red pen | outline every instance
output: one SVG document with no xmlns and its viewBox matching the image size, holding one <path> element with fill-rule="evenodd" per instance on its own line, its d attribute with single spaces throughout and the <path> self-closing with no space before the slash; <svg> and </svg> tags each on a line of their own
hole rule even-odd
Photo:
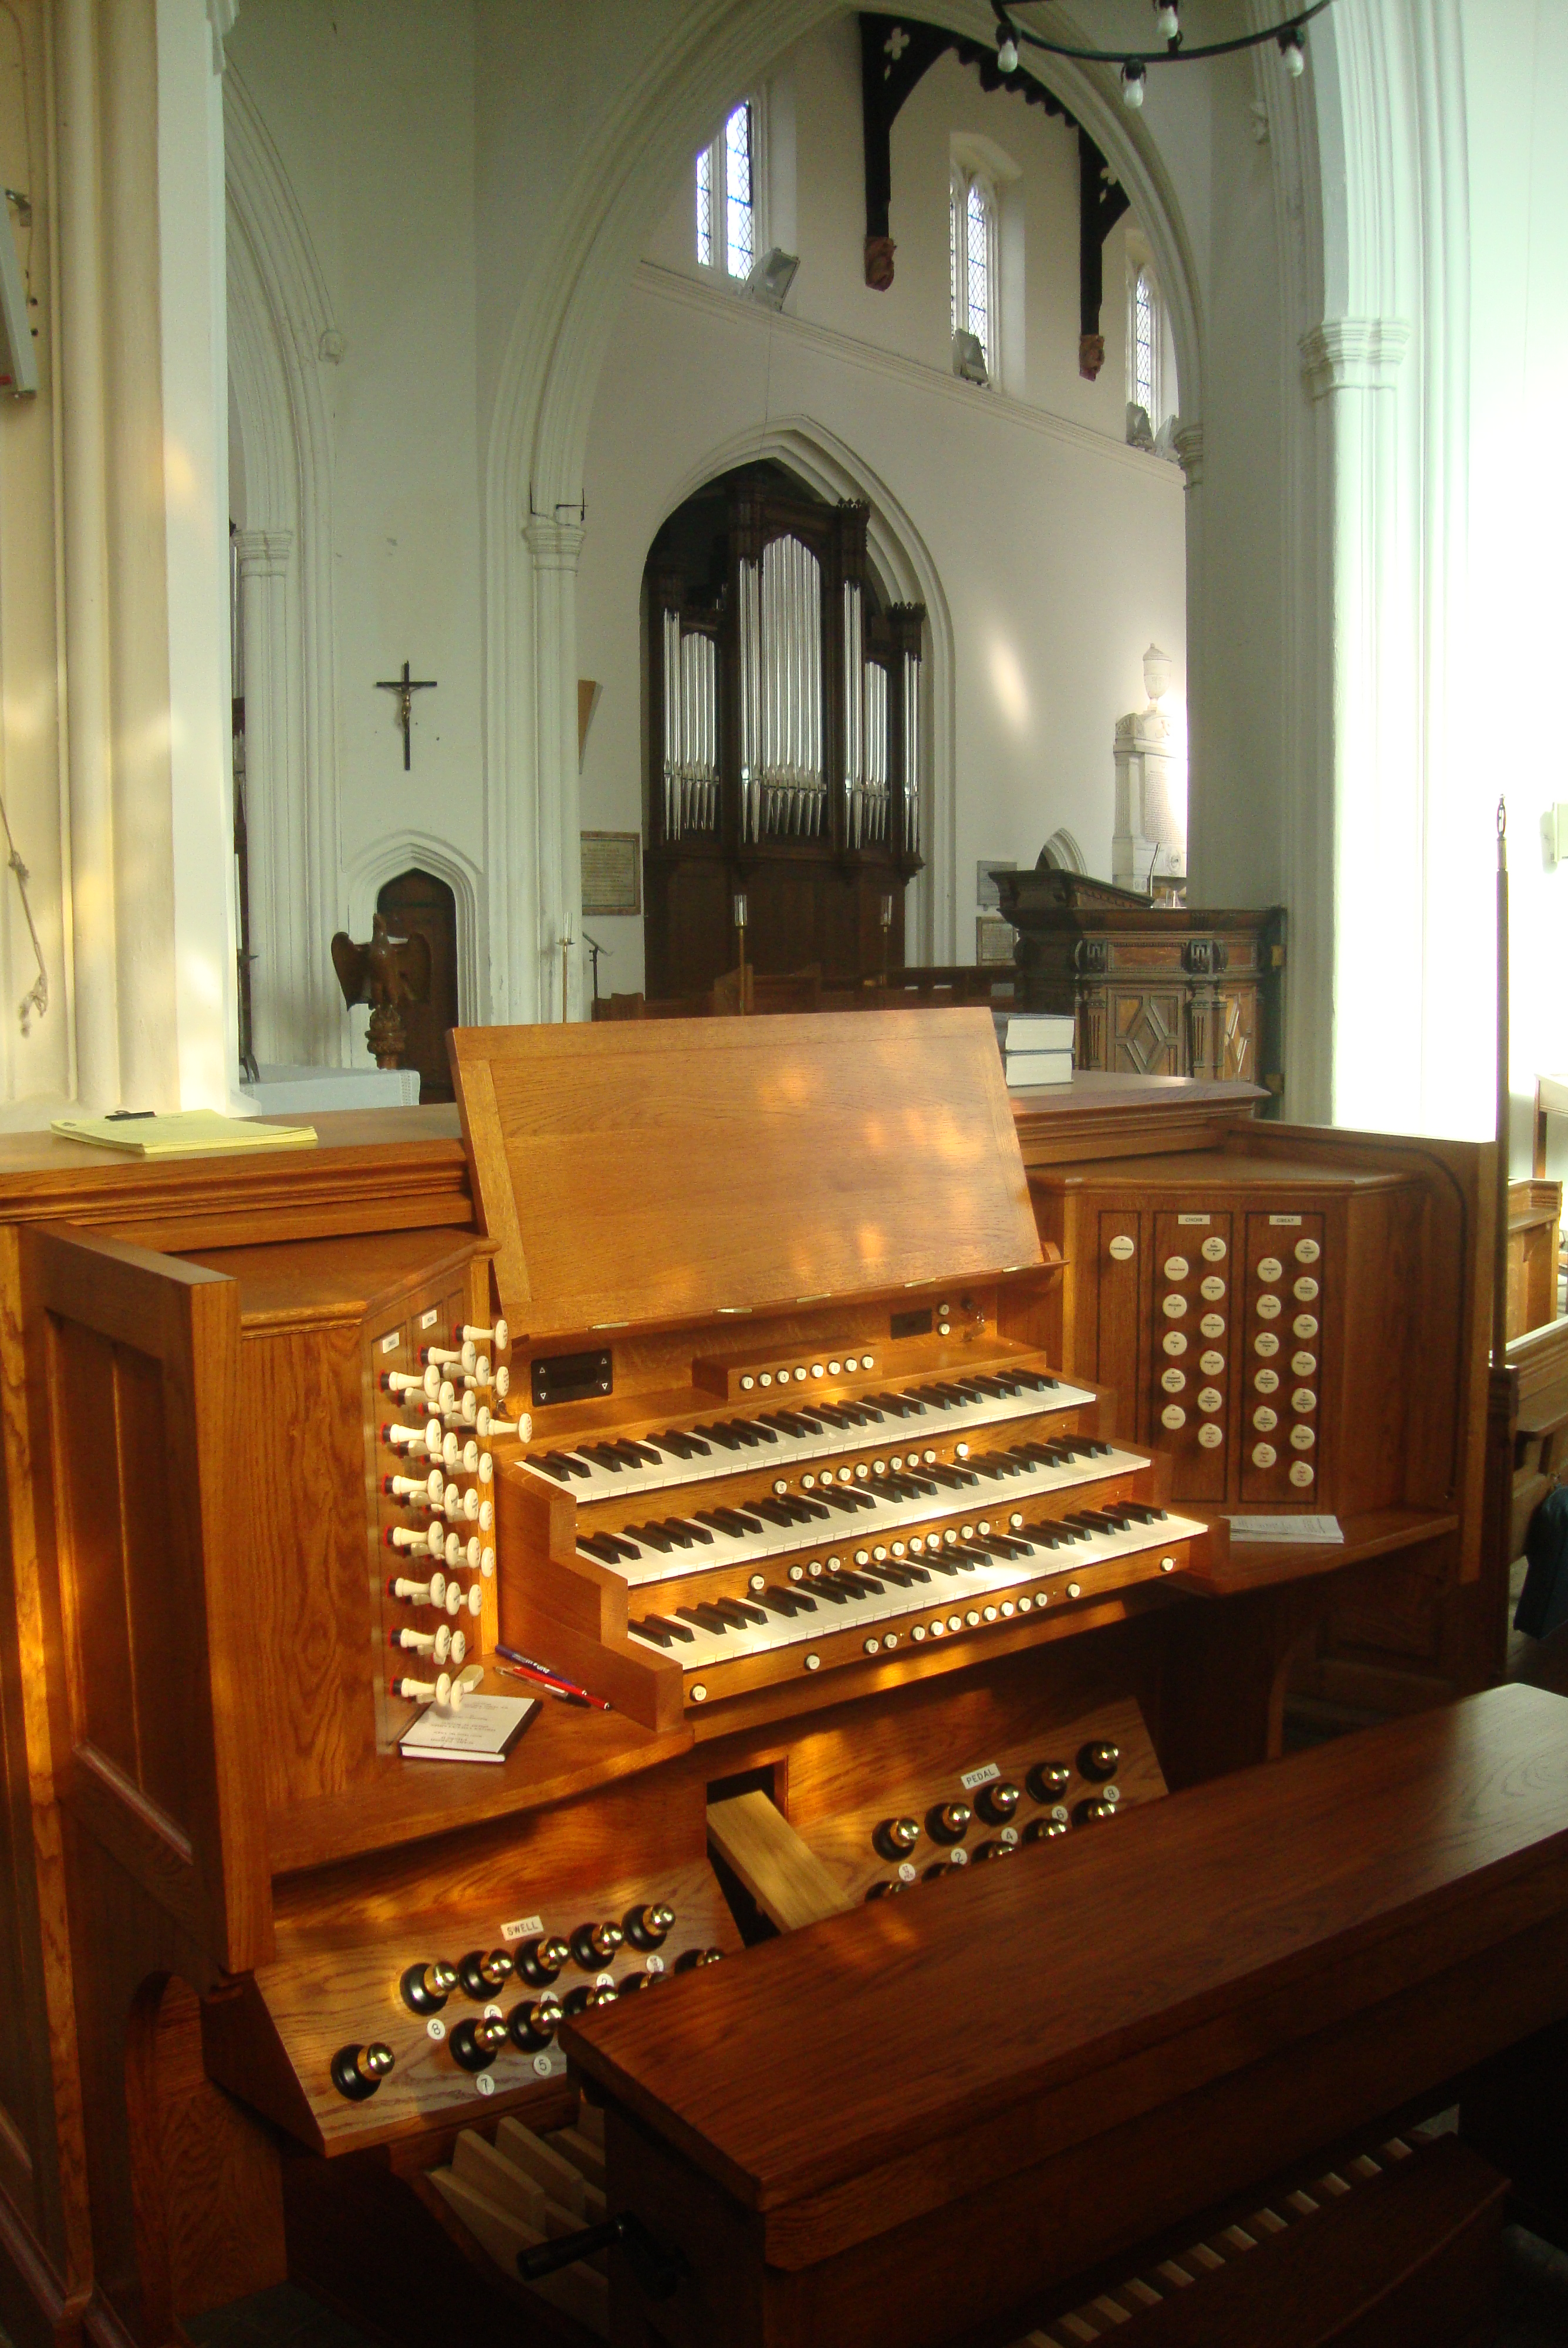
<svg viewBox="0 0 1568 2348">
<path fill-rule="evenodd" d="M 493 1666 L 497 1673 L 511 1677 L 539 1694 L 578 1708 L 591 1708 L 596 1701 L 585 1694 L 580 1694 L 556 1685 L 551 1682 L 508 1663 L 496 1663 Z"/>
<path fill-rule="evenodd" d="M 593 1694 L 583 1686 L 520 1652 L 497 1643 L 494 1653 L 512 1668 L 512 1673 L 538 1683 L 567 1697 L 578 1699 L 590 1707 L 606 1711 L 612 1708 L 609 1702 Z"/>
</svg>

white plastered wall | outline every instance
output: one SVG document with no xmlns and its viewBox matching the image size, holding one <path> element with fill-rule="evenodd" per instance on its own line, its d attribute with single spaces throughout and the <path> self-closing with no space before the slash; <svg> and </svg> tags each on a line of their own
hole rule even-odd
<svg viewBox="0 0 1568 2348">
<path fill-rule="evenodd" d="M 474 6 L 388 0 L 370 10 L 247 0 L 229 46 L 242 154 L 239 188 L 231 154 L 231 220 L 246 332 L 235 371 L 246 456 L 248 610 L 274 641 L 248 646 L 247 716 L 257 703 L 261 731 L 248 742 L 255 949 L 261 1056 L 364 1062 L 363 1014 L 345 1012 L 327 957 L 332 931 L 368 921 L 364 876 L 384 880 L 421 859 L 393 846 L 435 843 L 422 861 L 454 885 L 459 906 L 459 1004 L 464 1019 L 484 1018 L 489 1007 L 481 727 L 483 664 L 475 252 L 477 119 Z M 394 695 L 378 688 L 405 661 L 436 687 L 415 695 L 411 768 L 405 773 Z M 278 442 L 273 510 L 259 515 L 251 437 Z"/>
<path fill-rule="evenodd" d="M 937 725 L 927 887 L 911 898 L 910 951 L 935 962 L 975 958 L 975 864 L 987 856 L 1032 865 L 1047 835 L 1064 824 L 1083 842 L 1091 870 L 1109 873 L 1113 807 L 1112 743 L 1116 716 L 1143 700 L 1140 660 L 1153 637 L 1181 659 L 1184 632 L 1184 481 L 1178 468 L 1125 448 L 1122 232 L 1107 245 L 1107 363 L 1096 385 L 1078 375 L 1077 135 L 1018 98 L 990 97 L 951 56 L 938 61 L 906 103 L 894 128 L 892 225 L 897 246 L 895 286 L 880 295 L 863 283 L 858 41 L 848 19 L 804 42 L 764 92 L 776 167 L 785 109 L 796 125 L 794 201 L 801 268 L 782 317 L 703 281 L 694 263 L 692 193 L 682 180 L 618 319 L 597 387 L 584 475 L 589 515 L 577 576 L 579 668 L 601 685 L 582 760 L 581 805 L 585 828 L 630 830 L 641 824 L 643 756 L 639 602 L 644 561 L 657 527 L 691 488 L 789 431 L 805 450 L 846 451 L 853 460 L 842 493 L 863 492 L 886 522 L 896 513 L 939 580 L 950 636 L 950 709 Z M 1003 199 L 1017 213 L 1024 280 L 1002 314 L 1004 392 L 958 384 L 950 372 L 947 190 L 951 137 L 989 139 L 1018 166 Z M 640 923 L 595 918 L 589 926 L 612 953 L 600 983 L 625 992 L 642 983 Z"/>
</svg>

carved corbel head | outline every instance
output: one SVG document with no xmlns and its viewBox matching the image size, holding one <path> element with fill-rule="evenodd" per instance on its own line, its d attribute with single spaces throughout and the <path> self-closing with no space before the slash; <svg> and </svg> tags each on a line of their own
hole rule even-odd
<svg viewBox="0 0 1568 2348">
<path fill-rule="evenodd" d="M 865 242 L 865 283 L 870 289 L 880 292 L 888 290 L 894 282 L 895 271 L 894 256 L 896 249 L 894 239 L 887 235 L 868 235 Z"/>
</svg>

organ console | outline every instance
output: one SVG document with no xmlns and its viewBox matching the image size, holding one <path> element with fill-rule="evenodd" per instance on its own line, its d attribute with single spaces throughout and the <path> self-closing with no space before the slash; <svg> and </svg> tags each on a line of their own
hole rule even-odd
<svg viewBox="0 0 1568 2348">
<path fill-rule="evenodd" d="M 659 2115 L 627 2086 L 633 2019 L 686 2064 L 705 2031 L 742 2071 L 777 1941 L 800 1969 L 789 2060 L 804 2131 L 831 2134 L 839 2104 L 813 2087 L 842 2042 L 813 2017 L 812 1952 L 839 1944 L 869 1995 L 950 1931 L 968 1947 L 950 1982 L 937 1960 L 909 2047 L 980 2035 L 997 2082 L 1021 2060 L 1000 1987 L 998 1920 L 1063 1961 L 1056 1903 L 1102 1866 L 1132 1914 L 1185 1788 L 1278 1751 L 1285 1681 L 1305 1642 L 1373 1622 L 1389 1576 L 1461 1606 L 1474 1573 L 1484 1153 L 1381 1138 L 1254 1128 L 1244 1104 L 1194 1090 L 1151 1109 L 1140 1095 L 1094 1091 L 1015 1114 L 981 1010 L 458 1033 L 462 1144 L 439 1112 L 321 1121 L 322 1146 L 285 1169 L 248 1160 L 122 1165 L 55 1139 L 0 1160 L 0 1436 L 5 1447 L 0 2322 L 65 2342 L 99 2310 L 142 2346 L 289 2273 L 392 2333 L 512 2337 L 524 2307 L 561 2337 L 645 2337 L 626 2291 L 668 2276 L 669 2228 L 625 2147 L 640 2127 L 702 2165 L 714 2121 L 671 2081 Z M 539 1663 L 592 1706 L 548 1701 L 499 1760 L 405 1759 L 406 1735 L 434 1713 L 457 1721 Z M 1233 1518 L 1337 1516 L 1338 1543 L 1233 1539 Z M 1143 2177 L 1083 2266 L 1164 2221 Z M 548 2272 L 545 2252 L 634 2209 L 641 2231 Z M 1119 1980 L 1122 1954 L 1094 1907 L 1081 1962 Z M 825 1956 L 818 2001 L 840 1994 L 840 1958 Z M 567 2063 L 610 2097 L 606 2126 Z"/>
</svg>

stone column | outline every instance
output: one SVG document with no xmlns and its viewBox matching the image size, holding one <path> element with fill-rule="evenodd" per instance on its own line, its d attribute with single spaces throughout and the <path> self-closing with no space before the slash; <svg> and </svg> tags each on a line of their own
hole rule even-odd
<svg viewBox="0 0 1568 2348">
<path fill-rule="evenodd" d="M 61 0 L 58 27 L 64 661 L 67 698 L 76 1091 L 85 1108 L 227 1106 L 235 1051 L 228 772 L 222 170 L 211 30 L 201 0 Z"/>
<path fill-rule="evenodd" d="M 258 1061 L 275 1064 L 304 1063 L 313 1059 L 307 972 L 323 942 L 308 935 L 312 911 L 303 795 L 292 728 L 288 684 L 290 573 L 295 553 L 292 530 L 256 530 L 239 533 L 235 542 L 241 583 L 245 705 L 246 790 L 253 1029 Z"/>
<path fill-rule="evenodd" d="M 562 939 L 574 941 L 568 968 L 568 1016 L 579 1014 L 581 995 L 580 836 L 577 717 L 575 573 L 584 535 L 581 521 L 533 515 L 525 533 L 533 558 L 537 898 L 531 956 L 527 920 L 513 936 L 514 983 L 520 997 L 513 1014 L 557 1022 L 561 1016 Z"/>
</svg>

